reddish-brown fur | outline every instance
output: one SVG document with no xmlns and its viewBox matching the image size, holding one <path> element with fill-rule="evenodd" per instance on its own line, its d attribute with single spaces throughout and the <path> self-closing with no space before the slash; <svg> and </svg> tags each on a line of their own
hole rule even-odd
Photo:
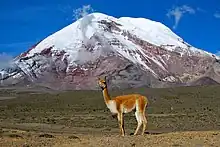
<svg viewBox="0 0 220 147">
<path fill-rule="evenodd" d="M 103 90 L 103 94 L 104 100 L 107 106 L 110 110 L 112 113 L 114 117 L 116 114 L 118 119 L 120 131 L 122 136 L 126 135 L 125 134 L 124 127 L 123 113 L 128 113 L 135 109 L 136 109 L 135 116 L 137 120 L 138 124 L 134 134 L 135 136 L 143 123 L 143 127 L 142 134 L 143 135 L 147 124 L 147 120 L 145 115 L 145 111 L 146 107 L 148 104 L 148 100 L 145 96 L 138 94 L 121 95 L 111 99 L 108 93 L 108 91 L 106 81 L 106 76 L 105 79 L 100 79 L 99 77 L 99 82 L 98 80 L 99 85 L 102 89 Z"/>
</svg>

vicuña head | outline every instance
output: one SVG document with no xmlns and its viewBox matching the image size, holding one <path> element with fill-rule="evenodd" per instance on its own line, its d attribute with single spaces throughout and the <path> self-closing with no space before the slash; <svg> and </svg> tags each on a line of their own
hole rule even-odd
<svg viewBox="0 0 220 147">
<path fill-rule="evenodd" d="M 104 79 L 100 79 L 100 77 L 98 83 L 99 81 L 99 85 L 103 91 L 106 87 L 107 89 L 106 77 L 106 75 Z"/>
<path fill-rule="evenodd" d="M 105 103 L 108 108 L 111 112 L 113 116 L 117 115 L 118 122 L 121 135 L 123 136 L 125 135 L 124 124 L 123 114 L 126 113 L 128 113 L 135 109 L 136 109 L 135 115 L 138 125 L 137 123 L 137 127 L 134 133 L 136 136 L 141 126 L 142 125 L 143 125 L 143 129 L 141 134 L 143 135 L 145 131 L 147 123 L 147 120 L 145 115 L 145 111 L 148 104 L 148 100 L 145 96 L 138 94 L 121 95 L 111 99 L 108 93 L 106 78 L 106 76 L 104 79 L 98 78 L 98 83 L 102 91 Z"/>
</svg>

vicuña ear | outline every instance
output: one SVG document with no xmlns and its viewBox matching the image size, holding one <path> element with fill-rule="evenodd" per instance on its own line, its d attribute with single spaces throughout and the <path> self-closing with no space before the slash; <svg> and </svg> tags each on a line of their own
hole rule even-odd
<svg viewBox="0 0 220 147">
<path fill-rule="evenodd" d="M 107 77 L 105 75 L 104 79 L 106 82 Z"/>
</svg>

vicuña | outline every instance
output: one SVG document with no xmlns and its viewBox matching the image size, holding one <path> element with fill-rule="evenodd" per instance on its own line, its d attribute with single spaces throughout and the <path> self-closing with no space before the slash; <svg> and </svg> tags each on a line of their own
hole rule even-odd
<svg viewBox="0 0 220 147">
<path fill-rule="evenodd" d="M 134 133 L 134 135 L 137 135 L 138 132 L 142 124 L 143 124 L 143 129 L 141 134 L 142 136 L 145 132 L 145 131 L 147 124 L 147 120 L 145 115 L 145 111 L 147 106 L 149 103 L 147 97 L 144 96 L 139 94 L 133 94 L 117 96 L 117 97 L 111 99 L 108 92 L 106 80 L 106 77 L 103 78 L 105 79 L 98 78 L 98 83 L 102 90 L 105 103 L 109 110 L 111 111 L 113 117 L 117 115 L 118 122 L 119 124 L 120 133 L 123 137 L 125 135 L 124 124 L 123 114 L 126 113 L 128 113 L 135 109 L 136 109 L 135 116 L 136 116 L 137 124 L 138 122 L 137 127 Z"/>
</svg>

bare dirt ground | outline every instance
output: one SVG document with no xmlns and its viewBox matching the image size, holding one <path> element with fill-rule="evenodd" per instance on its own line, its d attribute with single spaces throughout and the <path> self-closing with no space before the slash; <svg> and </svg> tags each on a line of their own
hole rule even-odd
<svg viewBox="0 0 220 147">
<path fill-rule="evenodd" d="M 170 146 L 176 147 L 183 146 L 197 147 L 204 146 L 209 146 L 216 147 L 220 145 L 220 131 L 194 131 L 166 133 L 162 134 L 152 135 L 147 134 L 143 136 L 128 136 L 122 137 L 117 134 L 106 135 L 102 134 L 77 134 L 77 135 L 53 133 L 43 133 L 29 132 L 18 130 L 8 130 L 8 132 L 14 132 L 6 135 L 0 139 L 0 146 L 5 147 L 17 146 L 18 147 L 38 146 L 57 147 L 98 147 L 96 146 L 105 147 L 143 147 L 147 146 L 151 147 Z"/>
<path fill-rule="evenodd" d="M 33 91 L 18 91 L 11 89 L 1 89 L 0 96 L 4 98 L 0 100 L 0 147 L 78 147 L 84 146 L 93 147 L 97 147 L 101 146 L 110 147 L 142 147 L 147 146 L 164 147 L 171 146 L 175 147 L 182 146 L 198 147 L 203 146 L 220 146 L 220 86 L 186 87 L 163 89 L 149 89 L 145 88 L 131 89 L 124 91 L 115 91 L 109 92 L 112 96 L 129 93 L 138 93 L 146 95 L 149 98 L 150 104 L 147 110 L 148 122 L 148 129 L 144 136 L 134 136 L 129 134 L 135 131 L 137 123 L 134 116 L 134 112 L 129 114 L 125 114 L 125 125 L 126 137 L 119 136 L 119 132 L 117 124 L 117 120 L 112 118 L 110 113 L 104 103 L 102 95 L 100 91 L 70 91 L 59 93 L 37 93 Z"/>
</svg>

